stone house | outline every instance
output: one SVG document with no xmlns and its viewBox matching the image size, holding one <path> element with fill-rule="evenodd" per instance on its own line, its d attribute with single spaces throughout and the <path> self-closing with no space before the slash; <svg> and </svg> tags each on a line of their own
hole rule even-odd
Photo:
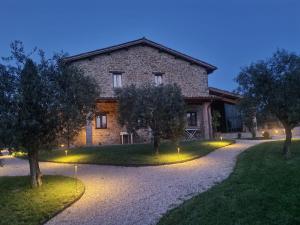
<svg viewBox="0 0 300 225">
<path fill-rule="evenodd" d="M 212 137 L 212 129 L 211 114 L 213 103 L 218 108 L 223 109 L 225 104 L 234 105 L 239 97 L 229 92 L 213 88 L 209 88 L 208 83 L 208 75 L 218 68 L 210 64 L 179 52 L 144 38 L 97 50 L 68 57 L 64 59 L 66 63 L 78 66 L 84 71 L 85 75 L 94 77 L 101 88 L 101 96 L 97 101 L 95 118 L 84 128 L 74 144 L 80 145 L 115 144 L 137 142 L 148 142 L 150 137 L 150 131 L 146 130 L 139 132 L 139 137 L 133 137 L 126 133 L 125 129 L 119 126 L 117 119 L 118 104 L 114 94 L 114 88 L 134 84 L 138 86 L 147 82 L 158 84 L 176 83 L 180 86 L 187 105 L 186 112 L 187 117 L 186 138 L 191 139 L 197 136 L 201 138 L 208 139 Z M 222 114 L 225 120 L 225 113 Z M 226 123 L 222 126 L 226 128 Z"/>
</svg>

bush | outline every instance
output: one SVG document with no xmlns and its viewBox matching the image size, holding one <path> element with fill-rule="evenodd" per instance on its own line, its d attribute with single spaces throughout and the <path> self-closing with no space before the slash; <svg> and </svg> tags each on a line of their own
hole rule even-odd
<svg viewBox="0 0 300 225">
<path fill-rule="evenodd" d="M 262 135 L 264 139 L 270 139 L 270 133 L 267 131 L 263 132 L 263 135 Z"/>
<path fill-rule="evenodd" d="M 243 134 L 239 133 L 237 135 L 237 139 L 241 139 L 242 135 Z"/>
</svg>

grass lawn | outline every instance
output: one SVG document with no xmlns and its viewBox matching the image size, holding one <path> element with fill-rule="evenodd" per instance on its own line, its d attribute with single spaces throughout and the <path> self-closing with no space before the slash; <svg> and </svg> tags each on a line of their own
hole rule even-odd
<svg viewBox="0 0 300 225">
<path fill-rule="evenodd" d="M 40 160 L 43 161 L 64 162 L 71 163 L 84 163 L 99 164 L 126 165 L 138 166 L 147 165 L 156 165 L 180 162 L 189 160 L 203 156 L 216 149 L 233 143 L 233 141 L 226 140 L 222 141 L 201 141 L 183 142 L 180 146 L 180 154 L 177 153 L 177 149 L 175 145 L 171 143 L 161 143 L 160 154 L 155 154 L 151 144 L 116 145 L 93 147 L 86 147 L 69 150 L 67 157 L 64 150 L 56 150 L 49 152 L 44 152 L 40 154 Z"/>
<path fill-rule="evenodd" d="M 84 187 L 83 183 L 77 180 L 77 193 L 76 190 L 76 180 L 70 177 L 56 176 L 43 176 L 43 186 L 35 190 L 30 188 L 30 181 L 28 176 L 18 177 L 0 177 L 0 225 L 6 225 L 10 224 L 21 225 L 36 225 L 50 218 L 69 204 L 80 197 L 84 191 Z"/>
<path fill-rule="evenodd" d="M 292 159 L 286 161 L 281 154 L 281 150 L 283 142 L 276 142 L 266 143 L 253 147 L 239 156 L 238 162 L 234 172 L 227 180 L 206 192 L 199 195 L 187 201 L 179 207 L 168 212 L 160 221 L 158 225 L 181 225 L 185 224 L 194 225 L 259 225 L 296 225 L 300 224 L 300 140 L 294 140 L 292 146 Z"/>
</svg>

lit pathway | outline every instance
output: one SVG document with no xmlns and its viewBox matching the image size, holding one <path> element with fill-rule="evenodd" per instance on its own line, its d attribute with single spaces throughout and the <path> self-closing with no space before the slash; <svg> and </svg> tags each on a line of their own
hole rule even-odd
<svg viewBox="0 0 300 225">
<path fill-rule="evenodd" d="M 184 200 L 190 198 L 198 193 L 206 190 L 215 184 L 225 179 L 232 171 L 235 164 L 236 156 L 242 151 L 262 141 L 238 141 L 238 143 L 216 150 L 204 157 L 189 162 L 171 165 L 150 167 L 120 167 L 112 166 L 78 165 L 78 176 L 84 183 L 86 187 L 86 191 L 82 198 L 70 207 L 49 221 L 46 225 L 93 225 L 140 225 L 155 224 L 164 213 L 169 209 L 179 204 Z M 0 167 L 0 176 L 15 175 L 25 175 L 29 173 L 29 167 L 27 161 L 4 156 L 4 167 Z M 60 174 L 70 176 L 74 176 L 74 166 L 69 164 L 45 163 L 41 163 L 41 169 L 44 174 Z"/>
</svg>

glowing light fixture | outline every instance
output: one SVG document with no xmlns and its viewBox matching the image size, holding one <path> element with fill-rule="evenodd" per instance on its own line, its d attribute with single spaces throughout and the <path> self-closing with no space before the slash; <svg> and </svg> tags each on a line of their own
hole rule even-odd
<svg viewBox="0 0 300 225">
<path fill-rule="evenodd" d="M 59 145 L 63 148 L 64 146 L 64 144 Z"/>
<path fill-rule="evenodd" d="M 280 132 L 276 129 L 275 132 L 277 134 Z"/>
<path fill-rule="evenodd" d="M 65 154 L 67 157 L 68 153 L 68 150 L 65 150 Z"/>
<path fill-rule="evenodd" d="M 78 190 L 77 185 L 78 187 L 77 180 L 77 171 L 78 167 L 76 163 L 74 166 L 74 171 L 75 185 L 75 193 L 76 195 Z"/>
<path fill-rule="evenodd" d="M 177 147 L 177 152 L 179 155 L 180 151 L 180 147 Z"/>
<path fill-rule="evenodd" d="M 220 138 L 221 142 L 223 139 L 223 137 L 221 135 Z"/>
</svg>

